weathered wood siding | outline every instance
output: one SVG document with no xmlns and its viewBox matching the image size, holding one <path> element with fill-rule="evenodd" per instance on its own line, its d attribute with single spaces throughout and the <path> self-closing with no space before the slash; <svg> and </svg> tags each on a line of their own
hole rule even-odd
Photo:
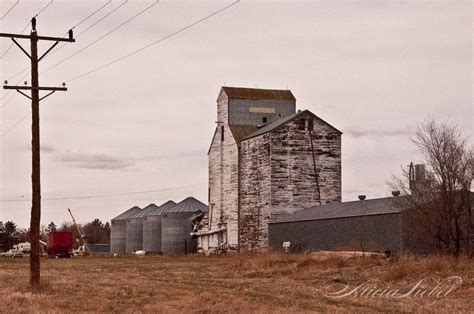
<svg viewBox="0 0 474 314">
<path fill-rule="evenodd" d="M 228 105 L 225 93 L 221 93 L 217 101 L 218 109 L 218 121 L 223 123 L 218 124 L 216 132 L 209 151 L 209 215 L 211 222 L 211 229 L 214 230 L 218 228 L 218 224 L 221 218 L 227 224 L 228 234 L 228 245 L 232 248 L 237 248 L 238 198 L 238 149 L 228 125 Z M 224 126 L 224 139 L 222 142 L 221 133 L 220 126 Z"/>
<path fill-rule="evenodd" d="M 340 133 L 322 121 L 308 114 L 302 114 L 295 119 L 276 129 L 271 132 L 271 163 L 272 181 L 271 188 L 272 194 L 271 203 L 273 216 L 289 214 L 307 207 L 311 207 L 315 205 L 341 201 L 341 137 Z M 311 136 L 308 129 L 310 120 L 313 120 L 313 130 Z M 316 166 L 316 171 L 313 162 L 313 150 Z M 299 129 L 301 125 L 305 126 L 303 130 Z M 318 181 L 315 172 L 319 173 Z M 311 146 L 311 137 L 313 142 L 313 148 Z M 320 196 L 318 194 L 318 182 L 319 186 Z"/>
<path fill-rule="evenodd" d="M 241 249 L 246 250 L 264 249 L 268 247 L 268 224 L 271 218 L 292 213 L 303 208 L 309 207 L 330 202 L 341 202 L 341 136 L 339 132 L 320 120 L 309 114 L 303 114 L 266 134 L 243 141 L 241 145 L 240 192 L 240 211 L 241 215 L 240 236 Z M 310 136 L 310 120 L 313 120 L 313 130 Z M 316 172 L 313 160 L 313 150 L 316 166 Z M 313 149 L 311 145 L 311 137 L 313 142 Z M 318 172 L 318 181 L 315 180 Z"/>
<path fill-rule="evenodd" d="M 241 161 L 240 175 L 241 179 L 240 188 L 240 246 L 241 250 L 256 250 L 267 247 L 268 231 L 267 224 L 271 216 L 271 167 L 270 144 L 270 133 L 241 142 Z"/>
</svg>

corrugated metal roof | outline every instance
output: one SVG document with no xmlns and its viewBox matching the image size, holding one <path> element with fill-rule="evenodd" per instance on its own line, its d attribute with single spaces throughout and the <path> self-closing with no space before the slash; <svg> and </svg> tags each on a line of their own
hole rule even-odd
<svg viewBox="0 0 474 314">
<path fill-rule="evenodd" d="M 396 197 L 391 197 L 358 201 L 354 201 L 330 204 L 312 207 L 303 210 L 287 216 L 282 217 L 270 222 L 271 223 L 278 223 L 328 219 L 333 219 L 346 217 L 365 216 L 371 215 L 390 214 L 402 212 L 404 208 L 400 206 L 400 202 L 395 200 L 404 196 Z"/>
<path fill-rule="evenodd" d="M 152 203 L 145 207 L 144 207 L 142 211 L 135 213 L 137 214 L 133 217 L 141 217 L 148 216 L 150 212 L 154 211 L 160 208 L 156 205 L 157 204 Z"/>
<path fill-rule="evenodd" d="M 208 207 L 207 205 L 192 197 L 188 197 L 179 203 L 168 210 L 167 212 L 195 212 L 199 210 L 203 212 L 207 212 L 208 211 Z"/>
<path fill-rule="evenodd" d="M 257 131 L 259 127 L 252 125 L 229 125 L 229 127 L 235 140 L 237 144 L 240 144 L 240 141 L 251 134 Z"/>
<path fill-rule="evenodd" d="M 160 215 L 164 212 L 166 212 L 171 208 L 175 206 L 176 204 L 174 201 L 170 200 L 169 200 L 148 213 L 147 214 L 146 216 L 156 216 Z"/>
<path fill-rule="evenodd" d="M 111 220 L 125 220 L 125 219 L 133 217 L 138 212 L 142 210 L 142 209 L 137 206 L 135 206 L 126 211 Z"/>
<path fill-rule="evenodd" d="M 308 114 L 312 116 L 314 118 L 319 120 L 333 129 L 338 132 L 342 134 L 342 132 L 337 129 L 308 110 L 301 111 L 299 110 L 298 112 L 292 115 L 285 117 L 284 117 L 269 124 L 261 128 L 242 139 L 243 140 L 249 139 L 270 132 L 275 129 L 284 124 L 294 119 L 300 115 L 304 114 Z"/>
<path fill-rule="evenodd" d="M 222 88 L 226 94 L 229 99 L 241 99 L 264 100 L 288 100 L 295 101 L 296 99 L 290 90 L 284 90 L 262 89 L 250 88 L 232 87 L 228 87 L 224 86 Z"/>
</svg>

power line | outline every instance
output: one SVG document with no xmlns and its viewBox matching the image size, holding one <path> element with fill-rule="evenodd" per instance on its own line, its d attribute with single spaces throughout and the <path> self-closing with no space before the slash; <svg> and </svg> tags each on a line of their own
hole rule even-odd
<svg viewBox="0 0 474 314">
<path fill-rule="evenodd" d="M 93 12 L 83 19 L 78 23 L 71 28 L 72 29 L 73 29 L 79 26 L 92 17 L 112 2 L 112 0 L 109 0 L 108 2 L 104 4 Z M 127 2 L 129 0 L 125 0 L 125 1 L 106 15 L 98 21 L 87 28 L 83 31 L 74 37 L 78 38 L 81 34 L 82 34 L 87 31 L 114 12 Z M 17 72 L 8 78 L 6 80 L 10 80 L 23 73 L 29 70 L 29 66 Z M 49 56 L 53 55 L 55 53 L 68 44 L 64 43 L 56 49 L 50 52 Z M 28 23 L 25 28 L 22 32 L 28 27 L 29 23 Z M 0 99 L 4 98 L 6 95 L 2 96 Z M 10 92 L 8 90 L 7 94 Z"/>
<path fill-rule="evenodd" d="M 1 17 L 0 16 L 0 21 L 4 19 L 18 4 L 19 2 L 19 0 L 17 0 L 9 10 Z"/>
<path fill-rule="evenodd" d="M 220 13 L 237 4 L 241 0 L 237 0 L 231 4 L 208 15 L 170 34 L 151 43 L 128 54 L 96 68 L 72 78 L 65 82 L 71 82 L 93 73 L 114 64 L 134 55 L 155 45 L 163 41 L 184 31 Z M 15 124 L 12 128 L 16 126 L 20 121 Z M 6 105 L 5 104 L 2 108 Z"/>
<path fill-rule="evenodd" d="M 23 73 L 29 70 L 31 68 L 27 67 L 29 68 L 25 68 L 19 71 L 10 77 L 6 79 L 9 80 L 10 80 Z"/>
<path fill-rule="evenodd" d="M 54 1 L 55 0 L 50 0 L 50 2 L 40 9 L 40 11 L 33 17 L 36 17 L 49 7 Z M 0 59 L 4 58 L 13 45 L 13 42 L 7 49 L 0 57 Z M 28 22 L 21 32 L 22 35 L 26 29 L 27 29 L 30 24 L 30 21 L 28 21 Z"/>
<path fill-rule="evenodd" d="M 192 185 L 188 185 L 169 188 L 158 189 L 152 190 L 147 190 L 131 192 L 108 194 L 85 195 L 79 196 L 58 197 L 48 198 L 42 198 L 42 200 L 47 201 L 65 200 L 74 199 L 87 199 L 94 198 L 111 197 L 122 196 L 151 193 L 183 189 L 200 185 L 202 184 L 194 184 Z M 31 201 L 31 199 L 12 199 L 8 200 L 0 200 L 0 202 L 20 202 Z"/>
<path fill-rule="evenodd" d="M 100 19 L 88 27 L 78 34 L 77 33 L 76 38 L 80 36 L 101 22 L 119 9 L 128 2 L 128 0 L 124 0 L 124 2 L 123 2 L 108 13 Z"/>
<path fill-rule="evenodd" d="M 108 0 L 108 2 L 104 4 L 90 14 L 82 20 L 77 24 L 70 29 L 73 29 L 80 25 L 96 14 L 101 10 L 107 6 L 112 2 L 112 0 Z"/>
<path fill-rule="evenodd" d="M 45 73 L 56 67 L 85 50 L 101 40 L 114 32 L 123 26 L 127 24 L 142 14 L 150 9 L 154 6 L 160 1 L 156 0 L 156 1 L 128 19 L 109 31 L 79 50 L 58 62 L 53 65 L 42 72 L 43 73 Z"/>
<path fill-rule="evenodd" d="M 13 46 L 15 44 L 11 43 L 10 45 L 0 57 L 0 59 L 3 59 L 5 56 Z M 21 34 L 23 34 L 30 24 L 30 22 L 28 22 L 23 29 L 22 28 Z"/>
<path fill-rule="evenodd" d="M 0 105 L 0 110 L 7 106 L 8 104 L 16 94 L 15 92 L 10 98 L 6 101 L 5 102 L 1 107 Z M 27 77 L 29 73 L 26 73 L 25 75 L 21 77 L 15 85 L 21 84 L 20 83 L 21 81 Z M 0 99 L 2 99 L 6 97 L 11 90 L 8 90 Z"/>
<path fill-rule="evenodd" d="M 8 100 L 7 99 L 1 107 L 0 105 L 0 110 L 7 106 L 9 102 L 13 99 L 16 94 L 14 93 Z M 5 94 L 6 97 L 8 94 Z"/>
<path fill-rule="evenodd" d="M 55 1 L 53 0 L 51 0 L 46 6 L 41 9 L 40 10 L 34 17 L 37 17 L 45 10 Z"/>
<path fill-rule="evenodd" d="M 0 137 L 2 137 L 12 130 L 13 129 L 29 116 L 31 115 L 29 113 L 23 117 L 15 123 L 9 128 L 4 132 L 1 135 L 0 133 Z"/>
<path fill-rule="evenodd" d="M 118 6 L 103 17 L 93 24 L 88 27 L 84 30 L 75 36 L 77 40 L 77 38 L 86 32 L 106 18 L 111 14 L 113 13 L 126 3 L 127 3 L 128 0 L 126 0 L 123 2 Z M 83 23 L 96 14 L 111 3 L 112 1 L 113 0 L 109 0 L 109 1 L 90 14 L 80 22 L 72 27 L 71 29 L 73 29 L 77 27 Z M 49 54 L 50 56 L 54 54 L 60 50 L 65 46 L 66 46 L 66 43 L 63 43 L 63 44 L 54 50 Z M 21 72 L 19 72 L 13 76 L 13 78 L 14 76 Z"/>
<path fill-rule="evenodd" d="M 66 81 L 68 83 L 88 75 L 107 67 L 112 65 L 134 55 L 151 47 L 163 41 L 184 31 L 212 17 L 224 11 L 237 4 L 241 0 L 237 0 L 231 4 L 224 7 L 186 26 L 181 28 L 178 30 L 149 44 L 134 51 L 128 54 L 111 61 L 101 66 L 72 78 Z"/>
</svg>

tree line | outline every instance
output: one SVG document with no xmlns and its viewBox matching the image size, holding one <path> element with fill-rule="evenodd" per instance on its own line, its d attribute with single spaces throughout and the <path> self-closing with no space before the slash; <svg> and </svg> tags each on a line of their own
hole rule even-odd
<svg viewBox="0 0 474 314">
<path fill-rule="evenodd" d="M 27 229 L 18 228 L 16 224 L 12 221 L 7 221 L 4 223 L 0 220 L 0 252 L 7 251 L 17 244 L 24 242 L 29 242 L 29 230 Z M 93 219 L 95 220 L 79 226 L 86 237 L 89 244 L 110 244 L 110 239 L 111 227 L 109 222 L 104 223 L 99 219 Z M 78 232 L 76 227 L 72 223 L 64 222 L 59 226 L 52 222 L 50 222 L 47 226 L 42 225 L 40 235 L 42 240 L 46 242 L 48 241 L 48 235 L 50 232 L 61 231 L 59 232 L 67 231 L 72 233 L 74 239 L 76 239 L 76 246 L 81 245 L 81 237 Z"/>
</svg>

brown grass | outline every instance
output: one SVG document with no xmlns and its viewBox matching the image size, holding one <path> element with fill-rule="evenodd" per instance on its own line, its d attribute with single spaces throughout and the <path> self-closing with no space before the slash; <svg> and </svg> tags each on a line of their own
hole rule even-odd
<svg viewBox="0 0 474 314">
<path fill-rule="evenodd" d="M 341 256 L 317 253 L 288 255 L 284 254 L 269 253 L 265 254 L 247 254 L 205 257 L 199 256 L 88 257 L 65 259 L 42 259 L 42 285 L 39 291 L 31 291 L 28 286 L 28 259 L 0 259 L 0 289 L 1 303 L 0 312 L 52 312 L 201 312 L 205 313 L 236 312 L 348 312 L 424 311 L 459 312 L 468 312 L 474 308 L 473 261 L 466 259 L 455 260 L 445 257 L 416 258 L 407 256 L 388 261 L 378 257 Z M 423 298 L 414 302 L 406 298 L 400 299 L 360 296 L 335 299 L 321 295 L 321 287 L 326 283 L 355 285 L 372 279 L 382 287 L 389 287 L 407 291 L 420 279 L 427 276 L 442 278 L 455 275 L 462 277 L 464 283 L 445 298 Z"/>
</svg>

